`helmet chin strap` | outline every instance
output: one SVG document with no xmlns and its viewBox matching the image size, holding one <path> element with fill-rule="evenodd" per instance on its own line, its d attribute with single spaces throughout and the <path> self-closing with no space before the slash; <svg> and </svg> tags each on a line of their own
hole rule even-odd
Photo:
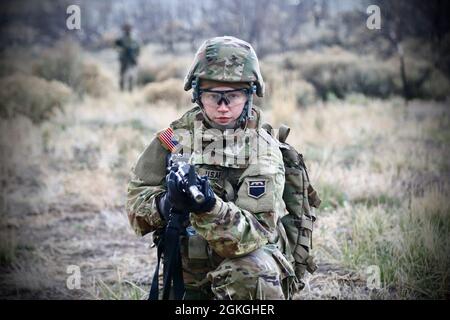
<svg viewBox="0 0 450 320">
<path fill-rule="evenodd" d="M 230 129 L 244 128 L 249 120 L 253 120 L 254 117 L 252 113 L 253 98 L 253 94 L 254 94 L 256 90 L 256 86 L 251 82 L 247 101 L 240 115 L 237 120 L 229 124 L 225 125 L 221 125 L 216 123 L 208 117 L 202 104 L 199 98 L 199 93 L 198 80 L 192 80 L 193 95 L 192 102 L 198 103 L 202 110 L 203 115 L 206 122 L 213 128 L 223 131 Z"/>
<path fill-rule="evenodd" d="M 253 120 L 255 118 L 254 117 L 252 113 L 253 99 L 253 94 L 254 94 L 256 90 L 256 86 L 252 83 L 251 82 L 248 97 L 248 98 L 246 103 L 241 114 L 237 120 L 236 123 L 236 127 L 244 127 L 247 123 L 249 120 Z"/>
</svg>

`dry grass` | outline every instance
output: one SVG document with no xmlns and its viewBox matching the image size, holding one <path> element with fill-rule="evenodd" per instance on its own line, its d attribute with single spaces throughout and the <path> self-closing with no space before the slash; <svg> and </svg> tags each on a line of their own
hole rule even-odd
<svg viewBox="0 0 450 320">
<path fill-rule="evenodd" d="M 33 74 L 39 77 L 49 80 L 57 80 L 67 85 L 80 95 L 87 94 L 96 97 L 102 97 L 108 94 L 112 87 L 112 79 L 100 64 L 92 60 L 92 58 L 85 54 L 78 44 L 68 40 L 58 42 L 53 48 L 45 50 L 34 60 L 33 69 Z"/>
<path fill-rule="evenodd" d="M 317 243 L 315 251 L 321 261 L 332 262 L 359 273 L 363 280 L 366 266 L 375 265 L 380 266 L 383 285 L 378 297 L 389 297 L 410 298 L 448 298 L 450 256 L 447 249 L 450 236 L 450 211 L 448 198 L 449 152 L 449 139 L 445 140 L 449 133 L 450 110 L 447 105 L 419 102 L 406 106 L 393 102 L 373 101 L 364 106 L 341 103 L 318 106 L 286 115 L 285 122 L 294 123 L 291 142 L 304 152 L 311 174 L 311 178 L 324 200 L 315 237 Z M 281 122 L 283 113 L 273 110 L 274 118 Z M 288 101 L 287 106 L 283 103 L 280 108 L 292 108 Z"/>
<path fill-rule="evenodd" d="M 448 298 L 449 243 L 450 233 L 448 190 L 450 125 L 450 110 L 447 105 L 421 101 L 414 102 L 407 106 L 397 99 L 382 101 L 355 95 L 346 100 L 315 104 L 299 109 L 299 94 L 314 93 L 296 74 L 276 73 L 276 58 L 263 66 L 267 73 L 268 94 L 265 106 L 267 119 L 276 127 L 281 123 L 289 123 L 293 127 L 288 141 L 304 154 L 312 180 L 323 200 L 314 237 L 314 252 L 321 266 L 319 272 L 307 278 L 307 287 L 298 298 L 315 299 Z M 147 247 L 150 239 L 136 239 L 124 215 L 125 189 L 130 169 L 139 154 L 157 131 L 163 128 L 189 108 L 188 95 L 183 92 L 180 78 L 154 82 L 132 93 L 122 93 L 109 90 L 107 94 L 74 99 L 63 107 L 65 111 L 38 125 L 22 115 L 0 122 L 0 178 L 3 188 L 0 200 L 2 213 L 0 257 L 2 262 L 2 293 L 7 297 L 59 297 L 107 299 L 143 299 L 148 288 L 155 261 L 155 252 Z M 83 275 L 81 292 L 65 289 L 66 265 L 79 264 Z M 110 51 L 86 55 L 111 80 L 115 73 L 106 68 L 114 55 Z M 366 286 L 366 268 L 371 265 L 380 266 L 382 288 L 370 291 Z M 143 54 L 154 64 L 171 62 L 170 58 L 160 57 L 155 50 L 144 49 Z M 36 272 L 29 271 L 33 262 Z"/>
<path fill-rule="evenodd" d="M 399 71 L 399 59 L 395 58 L 385 61 L 373 55 L 359 55 L 339 47 L 324 47 L 318 50 L 309 50 L 302 52 L 288 52 L 281 56 L 269 57 L 268 61 L 277 66 L 277 73 L 292 73 L 304 79 L 314 86 L 318 95 L 324 100 L 329 100 L 337 97 L 341 99 L 353 93 L 359 93 L 369 96 L 386 98 L 402 94 L 402 84 Z M 424 99 L 434 99 L 445 100 L 450 89 L 450 80 L 433 66 L 431 62 L 417 56 L 415 51 L 411 50 L 406 53 L 406 71 L 410 88 L 414 97 Z M 430 75 L 420 86 L 422 76 L 426 74 L 429 70 L 431 71 Z"/>
<path fill-rule="evenodd" d="M 145 46 L 139 60 L 138 83 L 142 85 L 145 85 L 152 82 L 160 82 L 174 78 L 176 79 L 183 80 L 191 63 L 193 56 L 189 55 L 183 56 L 177 56 L 170 54 L 162 54 L 158 52 L 158 48 L 150 46 Z"/>
<path fill-rule="evenodd" d="M 37 77 L 18 74 L 0 79 L 0 98 L 2 102 L 2 107 L 0 110 L 0 117 L 5 118 L 12 118 L 17 115 L 23 115 L 37 123 L 50 119 L 54 114 L 57 109 L 62 110 L 62 106 L 68 101 L 72 93 L 71 89 L 59 81 L 47 81 Z"/>
<path fill-rule="evenodd" d="M 0 264 L 1 266 L 10 265 L 16 260 L 18 247 L 17 241 L 17 237 L 14 232 L 10 231 L 6 231 L 0 235 Z"/>
<path fill-rule="evenodd" d="M 151 104 L 160 104 L 173 105 L 179 108 L 186 106 L 190 104 L 190 95 L 183 90 L 183 81 L 175 78 L 171 78 L 161 82 L 157 82 L 148 84 L 143 88 L 144 94 L 147 102 Z"/>
<path fill-rule="evenodd" d="M 121 279 L 123 276 L 119 270 L 117 270 L 117 279 L 111 284 L 109 284 L 104 281 L 100 279 L 93 278 L 92 285 L 93 286 L 86 291 L 95 299 L 100 300 L 143 300 L 148 298 L 148 292 L 138 285 L 128 280 Z"/>
</svg>

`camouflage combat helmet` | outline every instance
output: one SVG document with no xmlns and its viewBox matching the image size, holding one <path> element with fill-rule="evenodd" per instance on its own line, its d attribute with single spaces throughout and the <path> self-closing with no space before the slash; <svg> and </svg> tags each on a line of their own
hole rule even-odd
<svg viewBox="0 0 450 320">
<path fill-rule="evenodd" d="M 204 42 L 198 50 L 184 82 L 184 90 L 188 92 L 201 79 L 211 80 L 225 82 L 252 82 L 256 87 L 256 94 L 261 98 L 264 93 L 264 82 L 260 70 L 258 59 L 254 50 L 250 44 L 237 38 L 229 36 L 211 38 Z"/>
<path fill-rule="evenodd" d="M 198 50 L 184 82 L 184 90 L 187 91 L 193 88 L 192 101 L 202 106 L 200 95 L 201 95 L 200 85 L 202 80 L 231 83 L 249 83 L 249 88 L 247 91 L 248 99 L 241 114 L 233 126 L 228 125 L 224 126 L 212 122 L 204 112 L 206 121 L 212 126 L 222 130 L 244 126 L 248 120 L 253 119 L 252 111 L 253 99 L 253 92 L 262 97 L 264 93 L 264 82 L 260 70 L 258 59 L 254 50 L 250 44 L 242 40 L 229 36 L 211 38 L 204 42 Z"/>
</svg>

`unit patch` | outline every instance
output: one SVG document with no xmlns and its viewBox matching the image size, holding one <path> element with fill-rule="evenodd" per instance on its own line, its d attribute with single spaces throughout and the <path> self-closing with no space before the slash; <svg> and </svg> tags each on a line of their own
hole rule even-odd
<svg viewBox="0 0 450 320">
<path fill-rule="evenodd" d="M 257 199 L 264 195 L 266 191 L 266 180 L 254 180 L 252 181 L 247 181 L 248 185 L 248 195 L 253 198 Z"/>
</svg>

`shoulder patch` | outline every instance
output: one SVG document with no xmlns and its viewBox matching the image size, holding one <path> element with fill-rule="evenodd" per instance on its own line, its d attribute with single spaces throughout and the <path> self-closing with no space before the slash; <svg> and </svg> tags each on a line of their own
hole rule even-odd
<svg viewBox="0 0 450 320">
<path fill-rule="evenodd" d="M 158 134 L 158 138 L 161 142 L 163 146 L 171 152 L 173 152 L 176 148 L 178 144 L 178 142 L 174 137 L 174 133 L 172 128 L 170 127 L 169 127 Z"/>
<path fill-rule="evenodd" d="M 264 195 L 266 192 L 266 180 L 261 179 L 259 180 L 251 180 L 247 181 L 248 187 L 248 196 L 257 199 Z"/>
</svg>

